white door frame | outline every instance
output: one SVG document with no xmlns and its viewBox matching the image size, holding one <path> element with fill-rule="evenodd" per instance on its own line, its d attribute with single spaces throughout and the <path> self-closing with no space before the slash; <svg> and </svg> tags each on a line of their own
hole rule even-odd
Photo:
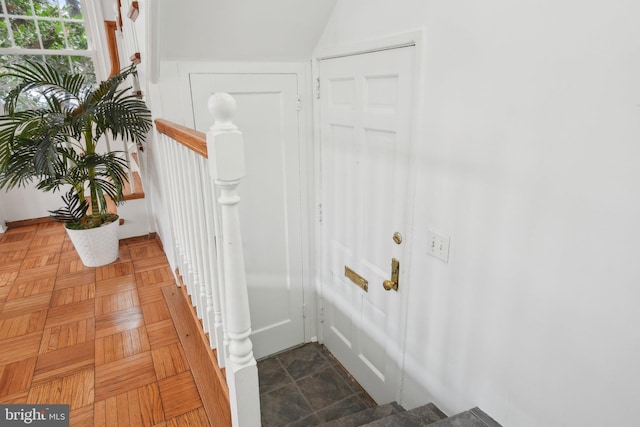
<svg viewBox="0 0 640 427">
<path fill-rule="evenodd" d="M 313 109 L 313 122 L 314 160 L 315 205 L 318 209 L 318 217 L 315 223 L 316 246 L 315 271 L 315 285 L 318 296 L 318 319 L 319 323 L 317 328 L 320 342 L 324 341 L 322 325 L 323 319 L 324 303 L 322 279 L 322 260 L 323 252 L 321 235 L 322 211 L 322 199 L 321 130 L 320 101 L 318 93 L 323 94 L 323 88 L 319 87 L 320 78 L 319 67 L 319 60 L 362 54 L 403 47 L 414 46 L 415 52 L 415 69 L 416 96 L 413 100 L 413 109 L 414 113 L 411 145 L 412 149 L 416 148 L 421 135 L 418 117 L 422 117 L 423 105 L 422 95 L 424 86 L 425 55 L 424 53 L 426 30 L 420 29 L 414 31 L 392 35 L 378 39 L 318 49 L 314 53 L 312 59 L 312 76 L 314 84 Z M 406 348 L 407 313 L 410 291 L 411 272 L 410 267 L 404 271 L 404 291 L 401 303 L 403 316 L 401 320 L 403 335 L 399 341 L 402 352 L 402 359 L 400 367 L 401 378 L 395 391 L 396 400 L 402 403 L 402 394 L 405 374 Z M 407 260 L 411 259 L 411 254 L 413 243 L 413 216 L 417 174 L 417 161 L 416 156 L 412 156 L 410 161 L 408 182 L 409 186 L 407 194 L 411 201 L 408 205 L 410 211 L 408 217 L 407 232 L 403 239 L 408 243 L 404 253 Z"/>
<path fill-rule="evenodd" d="M 313 219 L 315 208 L 315 199 L 313 177 L 311 173 L 315 164 L 314 153 L 309 142 L 313 140 L 313 130 L 311 125 L 313 118 L 311 101 L 313 93 L 311 82 L 311 68 L 309 63 L 279 63 L 239 62 L 181 62 L 176 64 L 181 92 L 181 99 L 184 125 L 193 129 L 195 128 L 193 109 L 191 102 L 191 92 L 190 75 L 197 73 L 236 74 L 292 74 L 297 76 L 298 92 L 300 99 L 300 111 L 298 116 L 299 136 L 300 143 L 299 150 L 301 197 L 301 241 L 309 243 L 302 246 L 303 290 L 304 341 L 318 341 L 317 294 L 313 284 L 315 273 L 313 260 L 316 248 Z"/>
</svg>

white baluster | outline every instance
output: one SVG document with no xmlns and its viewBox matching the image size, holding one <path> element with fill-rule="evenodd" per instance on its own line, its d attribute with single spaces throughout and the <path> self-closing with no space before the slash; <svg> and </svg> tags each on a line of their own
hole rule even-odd
<svg viewBox="0 0 640 427">
<path fill-rule="evenodd" d="M 220 242 L 223 251 L 225 290 L 225 312 L 226 330 L 229 340 L 228 358 L 226 369 L 229 388 L 232 424 L 237 427 L 259 426 L 261 422 L 257 367 L 252 351 L 250 315 L 238 207 L 240 199 L 236 188 L 245 174 L 243 137 L 231 120 L 235 112 L 235 100 L 228 94 L 213 94 L 209 99 L 209 110 L 216 121 L 207 134 L 207 141 L 210 172 L 216 186 L 220 191 L 219 203 L 222 227 L 222 238 Z"/>
<path fill-rule="evenodd" d="M 176 263 L 180 272 L 186 271 L 185 264 L 186 252 L 184 240 L 183 223 L 182 219 L 180 190 L 178 190 L 179 178 L 179 172 L 175 164 L 177 143 L 165 136 L 166 143 L 165 146 L 165 155 L 167 156 L 165 164 L 165 170 L 168 176 L 168 185 L 173 215 L 173 219 L 172 223 L 175 234 L 174 239 L 176 243 Z"/>
<path fill-rule="evenodd" d="M 180 261 L 180 244 L 179 235 L 177 230 L 176 205 L 175 196 L 172 185 L 173 176 L 172 169 L 169 163 L 168 146 L 171 142 L 167 136 L 158 133 L 156 138 L 157 144 L 157 149 L 159 156 L 162 169 L 164 173 L 160 174 L 161 179 L 163 182 L 164 193 L 169 216 L 169 223 L 172 235 L 175 262 L 179 267 Z"/>
<path fill-rule="evenodd" d="M 176 155 L 177 147 L 175 141 L 169 141 L 168 148 L 168 154 L 169 156 L 167 160 L 168 168 L 171 177 L 170 181 L 171 187 L 171 192 L 174 196 L 173 202 L 176 215 L 175 221 L 176 229 L 176 238 L 179 243 L 179 252 L 177 253 L 178 265 L 181 275 L 183 273 L 186 267 L 185 261 L 186 259 L 186 246 L 184 238 L 184 234 L 182 216 L 182 197 L 179 188 L 180 172 L 176 164 Z"/>
<path fill-rule="evenodd" d="M 206 232 L 206 228 L 204 224 L 204 208 L 202 198 L 201 171 L 197 159 L 200 156 L 193 151 L 189 149 L 190 177 L 191 177 L 190 186 L 192 190 L 192 210 L 194 226 L 196 233 L 196 254 L 197 276 L 199 280 L 195 293 L 192 299 L 196 305 L 199 318 L 203 320 L 204 331 L 209 333 L 206 318 L 206 282 L 207 278 L 205 265 L 208 263 L 207 248 L 205 241 L 207 239 Z"/>
<path fill-rule="evenodd" d="M 165 135 L 158 133 L 158 137 L 156 139 L 158 142 L 158 151 L 164 173 L 160 174 L 161 178 L 163 181 L 164 194 L 168 208 L 170 226 L 172 234 L 173 247 L 175 256 L 175 260 L 176 266 L 180 267 L 180 237 L 177 228 L 177 220 L 175 195 L 173 191 L 172 181 L 174 180 L 172 169 L 169 162 L 169 146 L 171 143 L 170 139 Z"/>
<path fill-rule="evenodd" d="M 212 304 L 212 273 L 213 265 L 211 261 L 209 241 L 214 240 L 214 235 L 209 233 L 209 228 L 207 225 L 207 211 L 210 207 L 205 203 L 204 194 L 203 177 L 202 172 L 206 177 L 206 169 L 201 169 L 201 156 L 196 156 L 196 164 L 198 171 L 198 189 L 201 196 L 199 200 L 200 215 L 199 216 L 199 225 L 203 238 L 201 241 L 201 249 L 203 257 L 203 269 L 201 275 L 200 303 L 202 308 L 202 323 L 204 331 L 209 334 L 210 347 L 214 348 L 215 346 L 213 323 L 213 310 L 210 304 Z"/>
<path fill-rule="evenodd" d="M 187 231 L 187 239 L 189 247 L 189 293 L 192 299 L 192 304 L 196 305 L 196 300 L 197 290 L 199 286 L 199 281 L 197 261 L 197 231 L 195 227 L 194 220 L 193 194 L 191 184 L 190 185 L 192 172 L 188 161 L 189 155 L 189 149 L 181 145 L 182 157 L 182 162 L 184 174 L 183 190 L 185 195 L 185 202 L 186 214 L 185 219 Z"/>
<path fill-rule="evenodd" d="M 191 265 L 189 241 L 189 235 L 187 215 L 186 200 L 184 185 L 184 172 L 182 162 L 181 145 L 172 143 L 174 156 L 174 167 L 176 171 L 175 189 L 178 201 L 178 225 L 180 228 L 182 247 L 182 265 L 180 271 L 183 281 L 187 288 L 187 292 L 190 292 L 189 284 L 191 283 L 190 279 Z"/>
<path fill-rule="evenodd" d="M 130 187 L 131 194 L 136 193 L 135 183 L 133 175 L 134 168 L 131 163 L 131 157 L 125 140 L 122 138 L 118 140 L 122 146 L 122 151 L 125 157 L 125 161 L 127 165 L 127 175 Z M 108 152 L 112 152 L 112 143 L 115 143 L 109 135 L 105 133 L 106 148 Z M 134 167 L 137 168 L 137 165 Z"/>
</svg>

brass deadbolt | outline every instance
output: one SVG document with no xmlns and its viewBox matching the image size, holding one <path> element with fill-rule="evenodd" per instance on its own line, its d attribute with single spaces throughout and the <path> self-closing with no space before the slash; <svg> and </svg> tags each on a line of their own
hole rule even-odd
<svg viewBox="0 0 640 427">
<path fill-rule="evenodd" d="M 393 235 L 393 239 L 395 243 L 399 245 L 400 244 L 402 243 L 403 238 L 401 234 L 402 233 L 396 232 Z"/>
</svg>

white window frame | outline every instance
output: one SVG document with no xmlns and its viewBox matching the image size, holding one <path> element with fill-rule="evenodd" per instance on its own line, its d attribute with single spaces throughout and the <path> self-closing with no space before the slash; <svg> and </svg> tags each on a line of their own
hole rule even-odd
<svg viewBox="0 0 640 427">
<path fill-rule="evenodd" d="M 0 4 L 4 7 L 0 12 L 7 27 L 9 38 L 15 47 L 8 47 L 0 48 L 0 54 L 26 55 L 69 56 L 69 64 L 72 70 L 71 56 L 84 56 L 92 59 L 97 80 L 103 80 L 108 77 L 106 53 L 107 53 L 104 31 L 102 8 L 99 2 L 95 1 L 80 0 L 83 15 L 83 19 L 57 18 L 40 17 L 36 15 L 32 0 L 30 1 L 32 15 L 5 15 L 1 12 L 6 9 L 6 0 L 0 0 Z M 42 39 L 38 21 L 50 21 L 55 22 L 59 21 L 72 23 L 83 23 L 86 32 L 88 49 L 84 50 L 64 49 L 32 49 L 16 47 L 10 23 L 10 16 L 34 21 L 37 35 L 42 46 Z M 68 45 L 65 33 L 65 43 Z"/>
</svg>

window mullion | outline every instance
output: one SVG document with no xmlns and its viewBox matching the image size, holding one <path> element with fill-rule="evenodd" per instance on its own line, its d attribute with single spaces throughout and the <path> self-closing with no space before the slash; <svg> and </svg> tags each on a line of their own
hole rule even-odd
<svg viewBox="0 0 640 427">
<path fill-rule="evenodd" d="M 41 49 L 44 49 L 44 47 L 38 21 L 33 2 L 33 0 L 29 0 L 34 22 L 39 43 Z"/>
<path fill-rule="evenodd" d="M 0 54 L 30 55 L 58 55 L 79 56 L 92 57 L 94 51 L 90 50 L 80 50 L 62 49 L 58 50 L 46 49 L 29 49 L 17 47 L 12 48 L 0 48 Z"/>
<path fill-rule="evenodd" d="M 61 20 L 62 18 L 51 17 L 41 16 L 37 16 L 37 19 L 41 21 L 46 21 L 57 22 Z M 8 14 L 6 15 L 12 17 L 10 18 L 23 19 L 33 19 L 33 16 L 25 15 L 18 15 Z M 83 23 L 85 22 L 81 19 L 64 18 L 64 22 Z"/>
<path fill-rule="evenodd" d="M 1 4 L 2 4 L 3 10 L 6 14 L 4 19 L 7 27 L 8 36 L 11 43 L 12 47 L 16 47 L 15 41 L 9 18 L 8 9 L 6 5 L 6 1 L 4 0 L 0 0 Z"/>
<path fill-rule="evenodd" d="M 61 26 L 62 24 L 64 43 L 65 41 L 65 46 L 68 50 L 70 48 L 67 35 L 66 26 L 62 18 L 62 9 L 60 1 L 58 1 L 58 17 L 59 15 Z"/>
</svg>

